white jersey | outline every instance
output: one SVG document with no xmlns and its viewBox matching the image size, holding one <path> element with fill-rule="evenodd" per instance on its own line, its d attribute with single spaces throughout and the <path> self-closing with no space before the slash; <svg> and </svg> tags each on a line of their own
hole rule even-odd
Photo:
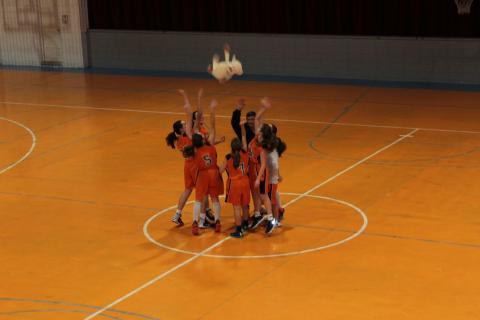
<svg viewBox="0 0 480 320">
<path fill-rule="evenodd" d="M 213 57 L 211 74 L 218 80 L 221 82 L 225 82 L 231 79 L 235 75 L 243 75 L 243 70 L 242 65 L 240 61 L 236 59 L 235 55 L 233 55 L 233 58 L 230 62 L 230 52 L 226 50 L 224 51 L 225 57 L 225 61 L 220 61 L 218 55 L 216 55 Z"/>
<path fill-rule="evenodd" d="M 269 176 L 269 180 L 271 184 L 278 184 L 279 182 L 279 176 L 278 172 L 279 168 L 279 156 L 277 151 L 275 148 L 275 150 L 267 154 L 267 164 Z"/>
</svg>

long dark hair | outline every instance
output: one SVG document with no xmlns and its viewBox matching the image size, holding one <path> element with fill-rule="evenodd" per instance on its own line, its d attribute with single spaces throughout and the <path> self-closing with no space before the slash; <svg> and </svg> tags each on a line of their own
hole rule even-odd
<svg viewBox="0 0 480 320">
<path fill-rule="evenodd" d="M 184 147 L 182 153 L 183 151 L 183 157 L 185 158 L 189 158 L 194 157 L 195 153 L 194 147 L 191 145 Z"/>
<path fill-rule="evenodd" d="M 277 130 L 276 126 L 272 125 L 272 126 L 265 124 L 264 124 L 261 129 L 262 135 L 262 148 L 269 152 L 269 153 L 275 151 L 273 150 L 277 150 L 279 157 L 286 151 L 287 147 L 284 141 L 283 141 L 278 137 L 276 135 Z"/>
<path fill-rule="evenodd" d="M 242 141 L 238 138 L 234 138 L 231 142 L 231 154 L 233 158 L 233 160 L 234 168 L 237 169 L 240 165 L 241 156 L 240 154 L 242 150 Z"/>
<path fill-rule="evenodd" d="M 279 157 L 281 157 L 283 153 L 287 150 L 287 146 L 285 142 L 280 139 L 281 138 L 277 137 L 278 141 L 278 143 L 276 149 L 278 153 Z"/>
<path fill-rule="evenodd" d="M 204 144 L 204 140 L 202 135 L 197 133 L 196 133 L 192 135 L 192 144 L 195 148 L 199 148 L 203 146 Z"/>
<path fill-rule="evenodd" d="M 178 136 L 182 134 L 181 129 L 182 131 L 183 125 L 181 120 L 177 120 L 179 121 L 174 122 L 173 127 L 173 131 L 168 134 L 166 138 L 166 142 L 168 146 L 169 146 L 173 149 L 175 149 L 175 143 L 178 139 Z"/>
</svg>

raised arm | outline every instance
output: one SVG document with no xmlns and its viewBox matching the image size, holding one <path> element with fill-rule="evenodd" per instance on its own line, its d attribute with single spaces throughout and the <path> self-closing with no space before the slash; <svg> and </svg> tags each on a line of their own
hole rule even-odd
<svg viewBox="0 0 480 320">
<path fill-rule="evenodd" d="M 211 110 L 210 118 L 210 124 L 211 126 L 209 135 L 208 139 L 209 139 L 210 144 L 214 144 L 215 142 L 216 129 L 215 116 L 216 108 L 218 104 L 218 102 L 214 99 L 213 99 L 210 104 L 210 112 Z"/>
<path fill-rule="evenodd" d="M 258 133 L 258 132 L 261 128 L 264 122 L 264 114 L 267 110 L 271 108 L 271 102 L 269 98 L 267 97 L 266 97 L 261 100 L 261 106 L 259 111 L 257 112 L 255 120 L 255 132 Z"/>
<path fill-rule="evenodd" d="M 241 139 L 241 130 L 240 125 L 241 117 L 241 113 L 245 105 L 245 101 L 244 99 L 240 99 L 235 109 L 232 114 L 231 123 L 232 128 L 236 134 L 239 139 Z"/>
<path fill-rule="evenodd" d="M 245 120 L 240 123 L 241 133 L 242 148 L 246 151 L 248 150 L 248 146 L 246 137 L 246 133 L 245 126 L 246 122 Z"/>
<path fill-rule="evenodd" d="M 203 95 L 203 88 L 201 88 L 198 90 L 197 99 L 197 110 L 202 110 L 201 103 L 201 102 Z"/>
<path fill-rule="evenodd" d="M 183 89 L 179 89 L 178 92 L 183 96 L 184 100 L 184 110 L 186 114 L 186 119 L 185 131 L 188 137 L 191 138 L 192 136 L 192 129 L 193 131 L 192 125 L 193 119 L 191 107 L 188 97 L 186 93 Z"/>
</svg>

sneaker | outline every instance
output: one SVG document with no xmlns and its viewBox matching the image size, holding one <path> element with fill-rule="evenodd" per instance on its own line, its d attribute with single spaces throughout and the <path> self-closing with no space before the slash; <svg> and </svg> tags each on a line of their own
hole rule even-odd
<svg viewBox="0 0 480 320">
<path fill-rule="evenodd" d="M 248 220 L 243 220 L 242 225 L 241 223 L 241 227 L 242 231 L 247 231 L 249 227 L 249 223 Z"/>
<path fill-rule="evenodd" d="M 280 221 L 278 220 L 276 220 L 275 227 L 278 228 L 282 227 L 282 225 Z"/>
<path fill-rule="evenodd" d="M 264 216 L 253 216 L 252 219 L 252 223 L 250 225 L 250 229 L 254 230 L 255 229 L 264 221 L 266 217 Z"/>
<path fill-rule="evenodd" d="M 243 232 L 240 232 L 236 231 L 231 233 L 230 232 L 230 237 L 239 239 L 243 238 Z"/>
<path fill-rule="evenodd" d="M 179 217 L 177 221 L 178 221 L 177 225 L 179 226 L 177 227 L 181 227 L 184 226 L 184 223 L 181 217 Z"/>
<path fill-rule="evenodd" d="M 199 231 L 198 224 L 195 220 L 192 225 L 192 234 L 196 236 L 199 235 Z"/>
<path fill-rule="evenodd" d="M 181 218 L 181 214 L 177 213 L 172 217 L 171 221 L 179 226 L 183 226 L 184 224 Z"/>
<path fill-rule="evenodd" d="M 201 229 L 205 229 L 210 227 L 210 224 L 204 219 L 200 219 L 199 222 L 198 227 Z"/>
<path fill-rule="evenodd" d="M 279 222 L 283 220 L 284 218 L 285 210 L 284 208 L 280 208 L 279 211 L 279 216 L 278 218 Z"/>
<path fill-rule="evenodd" d="M 276 222 L 275 219 L 271 219 L 273 220 L 268 220 L 265 228 L 265 233 L 267 234 L 271 234 L 276 226 Z"/>
<path fill-rule="evenodd" d="M 216 233 L 220 233 L 221 231 L 221 225 L 220 220 L 217 220 L 215 224 L 215 231 Z"/>
<path fill-rule="evenodd" d="M 211 225 L 215 224 L 215 217 L 212 209 L 208 208 L 206 210 L 206 222 Z"/>
</svg>

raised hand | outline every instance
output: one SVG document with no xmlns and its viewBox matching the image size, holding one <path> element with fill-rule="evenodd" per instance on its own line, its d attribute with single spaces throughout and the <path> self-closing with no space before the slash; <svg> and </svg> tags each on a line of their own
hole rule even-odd
<svg viewBox="0 0 480 320">
<path fill-rule="evenodd" d="M 211 103 L 210 104 L 210 109 L 212 112 L 216 110 L 216 108 L 218 105 L 218 103 L 216 99 L 212 99 Z"/>
<path fill-rule="evenodd" d="M 271 101 L 268 97 L 264 97 L 261 101 L 261 105 L 267 109 L 270 109 L 272 106 Z"/>
<path fill-rule="evenodd" d="M 245 103 L 245 99 L 241 98 L 243 99 L 239 99 L 237 104 L 237 108 L 238 110 L 242 110 L 245 106 L 247 104 Z"/>
</svg>

